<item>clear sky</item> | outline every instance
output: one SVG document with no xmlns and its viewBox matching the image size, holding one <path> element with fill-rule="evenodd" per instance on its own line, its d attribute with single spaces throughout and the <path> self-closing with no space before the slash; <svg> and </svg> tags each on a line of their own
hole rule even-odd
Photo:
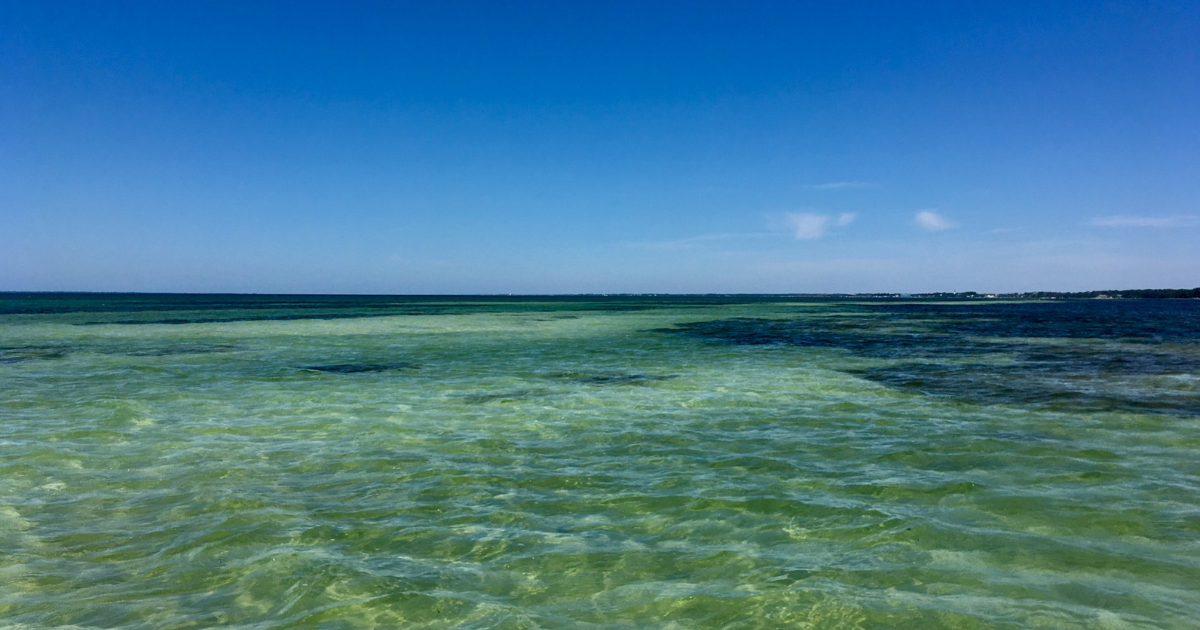
<svg viewBox="0 0 1200 630">
<path fill-rule="evenodd" d="M 1009 291 L 1199 286 L 1200 269 L 1200 2 L 614 2 L 77 2 L 0 1 L 0 290 L 72 290 L 438 293 Z"/>
</svg>

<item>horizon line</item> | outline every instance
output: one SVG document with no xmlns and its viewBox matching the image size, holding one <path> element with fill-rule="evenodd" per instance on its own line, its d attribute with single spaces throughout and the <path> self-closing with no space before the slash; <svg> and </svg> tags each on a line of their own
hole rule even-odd
<svg viewBox="0 0 1200 630">
<path fill-rule="evenodd" d="M 270 297 L 279 296 L 302 297 L 440 297 L 444 298 L 459 297 L 905 297 L 929 296 L 1000 297 L 1046 294 L 1071 294 L 1188 291 L 1200 292 L 1200 287 L 1188 288 L 1169 288 L 1092 289 L 1075 291 L 1051 290 L 1001 291 L 924 291 L 824 292 L 789 292 L 767 293 L 710 292 L 702 293 L 647 292 L 528 293 L 309 293 L 233 292 L 161 291 L 98 291 L 76 290 L 0 290 L 0 295 L 110 295 L 183 296 L 253 296 Z"/>
</svg>

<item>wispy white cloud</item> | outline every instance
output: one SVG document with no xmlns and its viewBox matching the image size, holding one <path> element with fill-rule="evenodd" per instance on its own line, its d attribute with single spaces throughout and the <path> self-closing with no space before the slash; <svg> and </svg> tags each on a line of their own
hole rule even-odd
<svg viewBox="0 0 1200 630">
<path fill-rule="evenodd" d="M 848 225 L 854 221 L 857 216 L 857 213 L 845 213 L 835 216 L 825 214 L 805 213 L 789 213 L 784 216 L 785 222 L 797 239 L 808 240 L 816 239 L 825 235 L 831 227 L 839 227 Z"/>
<path fill-rule="evenodd" d="M 837 181 L 808 185 L 807 188 L 814 190 L 836 190 L 874 187 L 873 183 L 858 181 Z"/>
<path fill-rule="evenodd" d="M 1190 215 L 1163 217 L 1131 215 L 1118 215 L 1098 218 L 1091 220 L 1090 225 L 1101 227 L 1131 227 L 1164 228 L 1182 227 L 1200 225 L 1200 216 Z"/>
<path fill-rule="evenodd" d="M 956 225 L 938 213 L 931 210 L 923 210 L 915 213 L 915 220 L 919 226 L 928 231 L 942 231 L 954 228 Z"/>
<path fill-rule="evenodd" d="M 827 231 L 831 220 L 831 216 L 805 213 L 787 214 L 787 220 L 792 228 L 797 239 L 814 239 L 822 237 Z"/>
</svg>

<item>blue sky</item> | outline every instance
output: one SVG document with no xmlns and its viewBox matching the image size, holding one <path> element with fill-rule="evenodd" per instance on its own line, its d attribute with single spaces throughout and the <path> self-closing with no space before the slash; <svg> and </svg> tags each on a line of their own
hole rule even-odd
<svg viewBox="0 0 1200 630">
<path fill-rule="evenodd" d="M 1200 4 L 1192 2 L 954 2 L 738 3 L 607 1 L 529 3 L 6 2 L 0 5 L 0 290 L 74 290 L 441 293 L 1006 291 L 1200 286 L 1200 31 Z"/>
</svg>

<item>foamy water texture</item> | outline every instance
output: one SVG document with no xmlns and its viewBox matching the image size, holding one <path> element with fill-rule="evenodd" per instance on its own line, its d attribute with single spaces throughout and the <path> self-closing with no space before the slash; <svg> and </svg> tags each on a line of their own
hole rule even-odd
<svg viewBox="0 0 1200 630">
<path fill-rule="evenodd" d="M 1195 301 L 956 303 L 620 298 L 531 299 L 307 298 L 7 294 L 0 301 L 0 625 L 11 628 L 918 628 L 1200 628 L 1200 304 Z"/>
</svg>

